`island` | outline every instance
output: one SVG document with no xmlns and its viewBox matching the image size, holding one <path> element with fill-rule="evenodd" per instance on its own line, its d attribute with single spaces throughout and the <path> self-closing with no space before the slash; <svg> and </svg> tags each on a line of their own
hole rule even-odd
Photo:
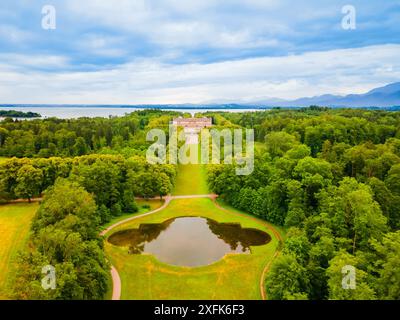
<svg viewBox="0 0 400 320">
<path fill-rule="evenodd" d="M 25 112 L 13 110 L 0 110 L 0 117 L 20 118 L 39 118 L 42 116 L 38 113 L 32 112 L 31 111 Z"/>
</svg>

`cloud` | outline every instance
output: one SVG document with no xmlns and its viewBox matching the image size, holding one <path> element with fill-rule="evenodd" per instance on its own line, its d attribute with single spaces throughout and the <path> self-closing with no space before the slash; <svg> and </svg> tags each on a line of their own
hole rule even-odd
<svg viewBox="0 0 400 320">
<path fill-rule="evenodd" d="M 255 57 L 286 55 L 291 52 L 297 54 L 314 51 L 361 47 L 380 44 L 400 42 L 400 26 L 397 22 L 400 10 L 400 6 L 397 0 L 373 1 L 352 0 L 352 4 L 356 7 L 358 27 L 356 31 L 347 32 L 341 29 L 342 3 L 336 0 L 327 0 L 322 3 L 316 0 L 301 0 L 297 1 L 283 0 L 234 0 L 227 2 L 212 0 L 119 0 L 118 2 L 106 0 L 58 0 L 54 2 L 57 12 L 57 29 L 49 33 L 40 29 L 41 6 L 44 2 L 34 2 L 23 0 L 3 0 L 6 5 L 0 9 L 0 17 L 4 24 L 13 31 L 3 30 L 3 38 L 11 40 L 0 47 L 0 52 L 9 52 L 20 53 L 27 50 L 33 53 L 67 54 L 76 65 L 88 65 L 117 64 L 137 58 L 163 57 L 165 62 L 177 64 L 191 62 L 208 63 L 212 62 Z M 30 37 L 29 45 L 18 47 L 12 44 L 12 39 L 23 44 Z"/>
<path fill-rule="evenodd" d="M 289 98 L 327 93 L 343 94 L 366 91 L 373 87 L 399 80 L 400 26 L 397 22 L 400 12 L 400 5 L 397 0 L 375 1 L 351 0 L 357 11 L 357 30 L 347 32 L 340 27 L 342 2 L 335 0 L 318 1 L 314 0 L 234 0 L 230 1 L 206 0 L 183 1 L 179 0 L 58 0 L 54 2 L 57 12 L 57 30 L 45 31 L 40 28 L 42 1 L 3 0 L 0 15 L 0 102 L 77 103 L 176 103 L 215 100 L 240 101 L 259 99 L 270 96 Z"/>
<path fill-rule="evenodd" d="M 112 36 L 100 34 L 93 33 L 89 33 L 81 36 L 80 40 L 76 44 L 76 49 L 77 49 L 92 55 L 108 57 L 122 57 L 126 55 L 126 51 L 127 50 L 123 49 L 124 38 L 120 36 Z"/>
<path fill-rule="evenodd" d="M 24 72 L 28 69 L 43 69 L 64 68 L 68 65 L 68 58 L 64 56 L 48 55 L 37 55 L 15 54 L 0 54 L 0 64 L 3 69 L 14 69 L 21 72 Z"/>
<path fill-rule="evenodd" d="M 2 24 L 4 25 L 0 25 L 0 40 L 16 44 L 22 44 L 34 38 L 34 34 L 32 32 L 26 31 L 15 26 L 6 24 Z"/>
<path fill-rule="evenodd" d="M 264 97 L 293 98 L 329 93 L 338 94 L 361 93 L 378 86 L 398 80 L 400 76 L 400 45 L 383 45 L 352 49 L 344 49 L 306 53 L 279 57 L 262 57 L 204 64 L 194 63 L 175 65 L 149 59 L 139 59 L 107 69 L 83 72 L 68 71 L 54 73 L 35 70 L 20 72 L 21 63 L 32 58 L 33 64 L 59 61 L 66 62 L 67 58 L 25 57 L 8 58 L 7 63 L 0 65 L 0 92 L 3 103 L 65 103 L 108 104 L 173 103 L 199 103 L 211 100 L 247 101 L 260 99 Z"/>
</svg>

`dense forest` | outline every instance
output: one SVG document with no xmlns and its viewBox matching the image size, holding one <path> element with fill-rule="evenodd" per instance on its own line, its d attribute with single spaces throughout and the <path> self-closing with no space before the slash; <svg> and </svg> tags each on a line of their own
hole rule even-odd
<svg viewBox="0 0 400 320">
<path fill-rule="evenodd" d="M 222 196 L 227 202 L 240 209 L 245 210 L 270 222 L 287 228 L 287 236 L 282 253 L 267 276 L 266 287 L 270 299 L 400 299 L 400 113 L 359 110 L 329 110 L 325 108 L 311 107 L 303 110 L 275 110 L 270 112 L 248 113 L 243 114 L 227 113 L 222 114 L 230 123 L 246 127 L 254 127 L 257 139 L 264 144 L 256 156 L 254 173 L 247 176 L 237 176 L 233 166 L 215 165 L 208 169 L 208 179 L 211 189 Z M 356 290 L 343 290 L 341 269 L 345 264 L 356 267 Z"/>
<path fill-rule="evenodd" d="M 15 156 L 0 164 L 0 203 L 16 199 L 29 199 L 44 196 L 39 209 L 33 221 L 29 248 L 18 257 L 18 273 L 16 277 L 14 292 L 15 298 L 22 299 L 103 299 L 109 287 L 109 266 L 103 251 L 103 241 L 98 235 L 100 226 L 123 214 L 133 213 L 139 210 L 134 197 L 161 197 L 170 193 L 175 182 L 176 167 L 171 165 L 150 165 L 141 154 L 146 147 L 144 128 L 163 125 L 166 129 L 172 115 L 166 113 L 161 116 L 159 112 L 145 111 L 124 118 L 63 120 L 53 119 L 25 121 L 5 120 L 0 123 L 0 152 L 4 155 Z M 43 277 L 42 266 L 54 265 L 57 276 L 57 290 L 41 290 L 40 281 Z M 127 147 L 132 149 L 128 156 L 119 155 L 118 150 Z M 92 143 L 99 140 L 99 146 Z M 95 150 L 104 154 L 94 154 Z"/>
<path fill-rule="evenodd" d="M 257 142 L 254 172 L 247 176 L 237 176 L 234 165 L 208 165 L 208 186 L 225 201 L 233 206 L 286 229 L 287 235 L 281 254 L 274 262 L 265 282 L 269 299 L 400 299 L 400 113 L 374 110 L 311 108 L 240 113 L 208 112 L 202 114 L 212 117 L 215 126 L 221 128 L 254 128 Z M 122 214 L 137 212 L 136 196 L 146 197 L 163 196 L 170 192 L 175 181 L 176 167 L 171 165 L 149 165 L 143 157 L 149 144 L 146 140 L 147 129 L 162 128 L 167 132 L 170 119 L 178 113 L 147 110 L 120 117 L 69 120 L 51 119 L 23 121 L 7 119 L 0 122 L 0 155 L 13 158 L 0 164 L 0 201 L 45 196 L 32 225 L 31 246 L 20 258 L 16 286 L 16 297 L 26 299 L 102 299 L 107 289 L 108 265 L 102 249 L 102 242 L 98 235 L 99 226 Z M 45 292 L 38 287 L 42 265 L 53 264 L 62 280 L 56 290 Z M 357 286 L 355 290 L 342 290 L 342 269 L 343 265 L 355 266 Z"/>
<path fill-rule="evenodd" d="M 166 112 L 158 110 L 145 110 L 132 113 L 123 117 L 97 118 L 62 119 L 54 118 L 42 119 L 35 119 L 28 121 L 19 121 L 8 118 L 0 123 L 0 156 L 33 157 L 46 158 L 56 156 L 64 157 L 77 156 L 93 153 L 120 154 L 125 156 L 142 155 L 150 144 L 146 142 L 146 133 L 148 129 L 156 128 L 168 130 L 168 125 L 173 116 L 180 113 L 170 111 Z"/>
<path fill-rule="evenodd" d="M 5 201 L 18 198 L 30 199 L 44 194 L 44 199 L 32 224 L 31 249 L 21 255 L 15 290 L 16 298 L 29 299 L 102 299 L 107 290 L 109 268 L 102 249 L 102 241 L 98 235 L 99 227 L 114 218 L 124 214 L 137 212 L 138 208 L 134 197 L 148 197 L 163 196 L 170 193 L 175 180 L 176 168 L 170 165 L 149 165 L 146 159 L 138 156 L 126 159 L 121 156 L 109 155 L 89 155 L 75 158 L 23 159 L 13 158 L 0 165 L 0 197 Z M 45 265 L 55 266 L 58 277 L 57 290 L 43 291 L 39 284 L 42 277 L 41 267 Z"/>
</svg>

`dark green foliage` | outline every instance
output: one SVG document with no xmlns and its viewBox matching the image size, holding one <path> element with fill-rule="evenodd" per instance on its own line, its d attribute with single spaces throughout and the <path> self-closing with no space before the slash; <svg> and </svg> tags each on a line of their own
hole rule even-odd
<svg viewBox="0 0 400 320">
<path fill-rule="evenodd" d="M 90 194 L 77 184 L 64 180 L 58 180 L 55 185 L 48 190 L 32 225 L 33 232 L 31 239 L 33 249 L 26 252 L 19 257 L 19 265 L 15 290 L 16 298 L 25 299 L 103 299 L 108 287 L 109 266 L 104 255 L 96 227 L 98 226 L 96 205 Z M 41 286 L 42 268 L 47 265 L 51 265 L 55 268 L 56 276 L 56 290 L 44 290 Z"/>
<path fill-rule="evenodd" d="M 172 189 L 176 174 L 176 167 L 172 165 L 152 165 L 147 163 L 145 158 L 139 156 L 127 159 L 121 156 L 113 155 L 88 155 L 83 157 L 67 158 L 29 159 L 25 158 L 21 159 L 13 158 L 0 164 L 0 197 L 4 200 L 23 198 L 29 199 L 35 196 L 39 196 L 42 192 L 53 185 L 58 178 L 66 178 L 77 183 L 94 196 L 95 201 L 99 208 L 100 223 L 108 222 L 111 217 L 120 215 L 124 213 L 133 213 L 138 210 L 135 200 L 135 196 L 147 197 L 166 196 Z"/>
<path fill-rule="evenodd" d="M 84 118 L 75 120 L 47 119 L 43 120 L 21 121 L 5 120 L 0 123 L 0 155 L 16 157 L 0 163 L 0 201 L 22 198 L 30 199 L 34 197 L 45 196 L 32 223 L 32 232 L 29 248 L 18 257 L 18 273 L 14 288 L 17 299 L 103 299 L 108 289 L 109 275 L 109 266 L 103 251 L 103 242 L 98 235 L 100 225 L 108 222 L 114 217 L 139 211 L 134 196 L 148 197 L 165 196 L 172 190 L 176 174 L 176 165 L 150 165 L 143 156 L 148 144 L 145 140 L 144 129 L 161 126 L 166 129 L 174 112 L 150 111 L 137 112 L 121 118 L 95 119 Z M 56 290 L 45 290 L 41 287 L 42 267 L 52 264 L 56 273 Z M 97 151 L 101 154 L 89 154 Z"/>
<path fill-rule="evenodd" d="M 59 156 L 63 157 L 78 156 L 93 153 L 119 153 L 129 156 L 139 154 L 143 155 L 143 151 L 148 145 L 144 130 L 153 127 L 163 128 L 167 131 L 169 122 L 173 116 L 179 114 L 175 112 L 165 112 L 157 110 L 145 110 L 132 113 L 123 117 L 97 118 L 62 119 L 52 118 L 39 120 L 22 121 L 9 119 L 0 122 L 0 156 L 33 157 L 50 157 Z"/>
<path fill-rule="evenodd" d="M 18 111 L 14 110 L 0 110 L 0 117 L 20 118 L 36 118 L 41 117 L 41 115 L 37 113 L 29 111 L 27 112 Z"/>
<path fill-rule="evenodd" d="M 292 299 L 297 296 L 300 299 L 304 300 L 308 299 L 307 291 L 309 291 L 309 277 L 306 269 L 301 264 L 297 262 L 295 257 L 291 255 L 281 255 L 274 263 L 266 280 L 266 286 L 269 300 L 277 300 Z"/>
<path fill-rule="evenodd" d="M 256 138 L 263 146 L 256 152 L 254 172 L 247 176 L 237 176 L 234 165 L 211 165 L 208 169 L 208 182 L 211 189 L 232 205 L 273 223 L 289 229 L 282 253 L 272 266 L 265 282 L 269 299 L 400 299 L 399 279 L 400 261 L 400 112 L 342 109 L 333 110 L 314 106 L 298 110 L 275 109 L 267 112 L 241 113 L 208 113 L 217 127 L 232 128 L 239 127 L 254 128 Z M 0 164 L 0 201 L 22 197 L 31 198 L 50 188 L 33 224 L 32 251 L 21 256 L 19 280 L 16 284 L 20 298 L 55 299 L 102 299 L 106 286 L 107 266 L 97 234 L 98 226 L 121 214 L 138 211 L 134 196 L 147 197 L 163 196 L 169 193 L 175 180 L 176 168 L 170 165 L 149 165 L 142 156 L 148 145 L 145 141 L 145 129 L 159 127 L 166 130 L 172 114 L 158 111 L 139 111 L 122 118 L 65 120 L 53 119 L 26 121 L 5 120 L 0 125 L 0 155 L 23 157 L 44 157 L 31 159 L 12 159 Z M 54 264 L 62 283 L 56 290 L 44 292 L 37 280 L 41 278 L 41 265 Z M 357 288 L 353 290 L 342 289 L 342 268 L 346 265 L 354 266 L 357 273 Z M 82 156 L 89 153 L 101 153 Z"/>
<path fill-rule="evenodd" d="M 208 173 L 209 187 L 235 207 L 256 215 L 270 222 L 290 228 L 281 256 L 273 265 L 265 284 L 270 299 L 399 299 L 400 239 L 398 235 L 400 224 L 400 112 L 331 109 L 314 107 L 300 110 L 283 110 L 238 114 L 223 113 L 224 117 L 232 123 L 255 128 L 257 139 L 266 143 L 256 155 L 254 172 L 247 176 L 236 176 L 234 166 L 210 166 Z M 357 272 L 357 287 L 354 291 L 342 289 L 342 269 L 346 264 L 353 265 Z"/>
</svg>

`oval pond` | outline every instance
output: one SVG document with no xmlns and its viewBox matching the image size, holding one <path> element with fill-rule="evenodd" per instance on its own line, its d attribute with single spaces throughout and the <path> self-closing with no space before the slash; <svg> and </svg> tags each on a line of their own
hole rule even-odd
<svg viewBox="0 0 400 320">
<path fill-rule="evenodd" d="M 257 229 L 242 228 L 240 224 L 232 223 L 219 223 L 210 219 L 199 217 L 180 217 L 171 219 L 159 224 L 141 224 L 138 229 L 130 229 L 119 231 L 111 235 L 108 240 L 111 244 L 119 246 L 128 247 L 130 254 L 136 254 L 147 253 L 155 255 L 161 261 L 173 265 L 190 267 L 207 265 L 219 260 L 227 253 L 250 253 L 250 246 L 257 246 L 266 244 L 272 240 L 269 234 Z"/>
</svg>

